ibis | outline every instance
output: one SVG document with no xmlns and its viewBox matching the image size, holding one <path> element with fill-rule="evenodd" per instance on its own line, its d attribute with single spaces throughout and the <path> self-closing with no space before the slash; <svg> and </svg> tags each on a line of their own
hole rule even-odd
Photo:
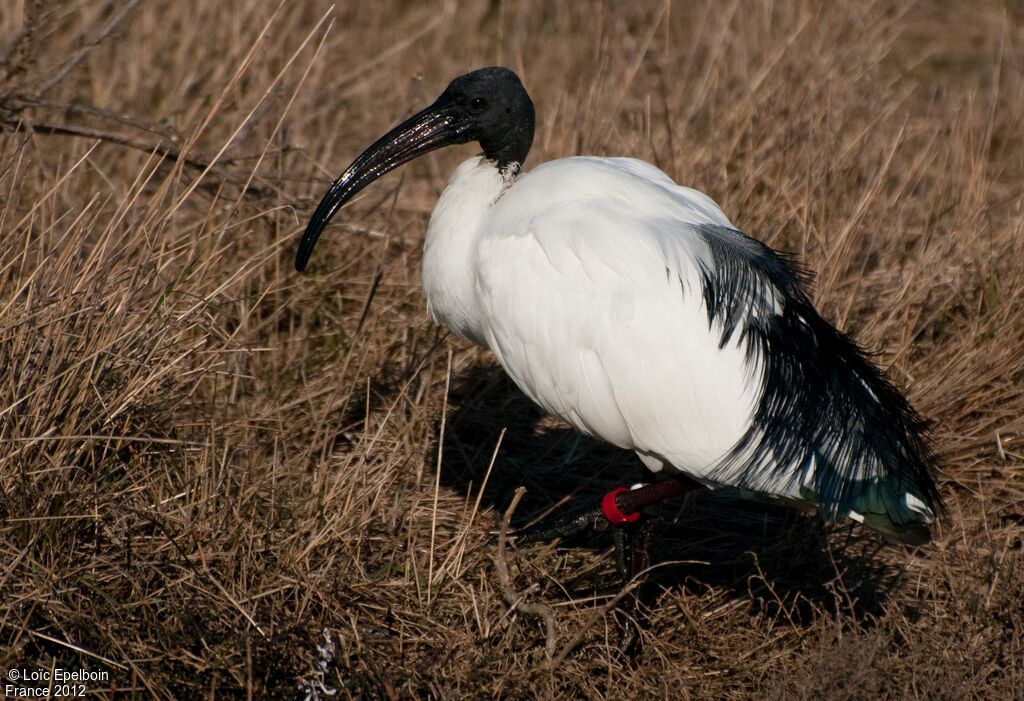
<svg viewBox="0 0 1024 701">
<path fill-rule="evenodd" d="M 421 278 L 430 315 L 458 335 L 489 348 L 515 384 L 532 400 L 585 434 L 634 452 L 650 473 L 651 484 L 615 488 L 596 504 L 555 517 L 533 529 L 533 534 L 562 535 L 595 524 L 616 528 L 624 545 L 648 542 L 642 508 L 695 487 L 730 488 L 738 496 L 768 497 L 816 507 L 827 522 L 850 519 L 904 544 L 925 544 L 941 503 L 935 480 L 935 461 L 921 416 L 852 339 L 821 318 L 809 299 L 807 279 L 793 259 L 740 232 L 707 194 L 679 185 L 654 165 L 632 158 L 566 157 L 523 171 L 535 133 L 535 108 L 519 77 L 509 69 L 491 66 L 455 78 L 433 104 L 399 124 L 361 153 L 331 186 L 313 214 L 297 249 L 296 268 L 302 272 L 321 233 L 338 210 L 367 185 L 405 162 L 446 145 L 478 142 L 482 152 L 459 164 L 436 204 L 426 233 Z M 632 575 L 647 566 L 647 555 L 624 548 L 622 561 Z"/>
</svg>

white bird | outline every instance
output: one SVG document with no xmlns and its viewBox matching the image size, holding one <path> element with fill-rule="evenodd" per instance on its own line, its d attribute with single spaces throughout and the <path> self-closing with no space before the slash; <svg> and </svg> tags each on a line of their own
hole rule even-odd
<svg viewBox="0 0 1024 701">
<path fill-rule="evenodd" d="M 311 219 L 299 248 L 295 268 L 303 271 L 316 240 L 336 211 L 364 186 L 407 160 L 449 144 L 478 141 L 484 152 L 460 164 L 440 197 L 427 230 L 423 262 L 423 285 L 431 315 L 454 332 L 489 348 L 516 385 L 535 402 L 586 434 L 635 452 L 651 471 L 669 477 L 636 492 L 613 491 L 597 511 L 618 526 L 633 520 L 639 507 L 683 490 L 688 479 L 710 488 L 725 486 L 816 506 L 828 521 L 848 517 L 904 542 L 922 544 L 941 504 L 934 478 L 934 461 L 918 414 L 853 341 L 822 319 L 809 301 L 803 277 L 788 258 L 740 232 L 708 196 L 678 184 L 653 165 L 630 158 L 571 157 L 548 162 L 525 174 L 521 169 L 534 135 L 534 106 L 517 76 L 506 68 L 484 68 L 456 78 L 432 105 L 396 127 L 361 154 L 331 187 Z"/>
</svg>

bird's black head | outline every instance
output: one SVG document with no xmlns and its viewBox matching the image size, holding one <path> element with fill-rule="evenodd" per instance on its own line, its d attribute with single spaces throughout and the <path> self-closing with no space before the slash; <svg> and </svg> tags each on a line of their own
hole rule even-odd
<svg viewBox="0 0 1024 701">
<path fill-rule="evenodd" d="M 445 106 L 453 111 L 459 142 L 478 141 L 482 147 L 486 157 L 495 161 L 501 169 L 513 163 L 522 165 L 532 144 L 535 125 L 534 105 L 517 75 L 507 68 L 494 67 L 477 70 L 459 77 L 452 81 L 433 107 Z"/>
<path fill-rule="evenodd" d="M 507 68 L 493 67 L 477 70 L 456 78 L 433 104 L 392 129 L 361 154 L 332 185 L 320 203 L 309 223 L 299 246 L 296 258 L 296 270 L 303 271 L 320 234 L 337 211 L 362 188 L 396 167 L 430 151 L 452 144 L 479 142 L 486 158 L 493 160 L 498 168 L 517 167 L 523 163 L 532 144 L 535 122 L 533 104 L 517 75 Z"/>
</svg>

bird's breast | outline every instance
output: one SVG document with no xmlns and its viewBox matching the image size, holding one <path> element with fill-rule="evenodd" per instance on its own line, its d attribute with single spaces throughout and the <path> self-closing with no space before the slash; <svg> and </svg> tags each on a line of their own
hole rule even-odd
<svg viewBox="0 0 1024 701">
<path fill-rule="evenodd" d="M 475 286 L 477 247 L 491 209 L 506 187 L 506 180 L 493 162 L 478 156 L 463 162 L 451 177 L 432 214 L 424 247 L 422 278 L 428 309 L 437 323 L 446 325 L 455 333 L 484 346 L 481 313 Z"/>
</svg>

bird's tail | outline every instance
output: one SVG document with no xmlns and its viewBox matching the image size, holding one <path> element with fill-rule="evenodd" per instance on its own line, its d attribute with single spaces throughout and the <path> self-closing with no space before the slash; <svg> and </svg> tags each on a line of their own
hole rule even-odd
<svg viewBox="0 0 1024 701">
<path fill-rule="evenodd" d="M 923 545 L 930 542 L 931 536 L 929 526 L 935 519 L 935 514 L 925 501 L 923 495 L 916 495 L 914 488 L 896 491 L 890 486 L 874 483 L 863 487 L 852 501 L 847 516 L 882 534 L 888 539 L 909 545 Z M 801 496 L 810 502 L 819 502 L 819 497 L 811 489 L 801 488 Z M 893 491 L 902 494 L 902 499 L 893 497 Z"/>
<path fill-rule="evenodd" d="M 819 316 L 806 293 L 808 279 L 794 262 L 740 232 L 722 227 L 700 228 L 713 260 L 704 273 L 704 296 L 710 324 L 717 322 L 722 330 L 722 346 L 736 333 L 746 346 L 750 366 L 762 368 L 762 395 L 748 431 L 711 474 L 711 479 L 743 489 L 795 496 L 817 505 L 827 522 L 847 516 L 898 541 L 919 545 L 930 540 L 928 525 L 943 508 L 935 480 L 935 462 L 924 420 L 855 342 Z"/>
</svg>

